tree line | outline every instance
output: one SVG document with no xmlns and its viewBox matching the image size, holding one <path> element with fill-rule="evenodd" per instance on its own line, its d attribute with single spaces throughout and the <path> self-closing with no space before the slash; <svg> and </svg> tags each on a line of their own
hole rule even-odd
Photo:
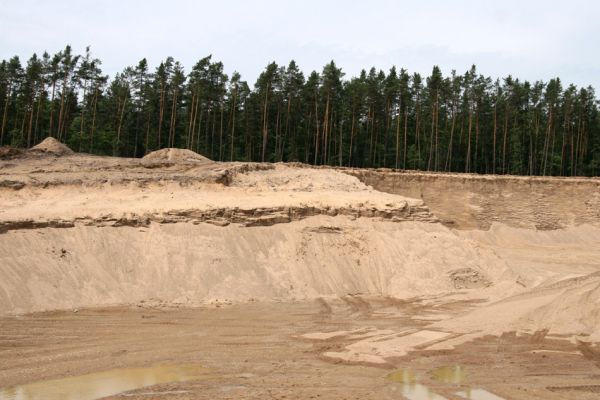
<svg viewBox="0 0 600 400">
<path fill-rule="evenodd" d="M 428 77 L 393 67 L 386 72 L 372 68 L 350 78 L 332 61 L 321 70 L 305 75 L 293 60 L 286 66 L 269 63 L 251 88 L 236 71 L 230 77 L 224 73 L 224 65 L 208 56 L 200 59 L 187 74 L 182 64 L 169 56 L 152 71 L 145 58 L 110 78 L 101 71 L 102 64 L 87 47 L 84 54 L 74 54 L 70 46 L 55 54 L 32 55 L 24 65 L 17 56 L 0 62 L 0 144 L 27 148 L 51 135 L 76 150 L 95 154 L 137 157 L 164 147 L 188 148 L 218 161 L 297 161 L 311 164 L 362 167 L 381 167 L 435 171 L 530 175 L 598 175 L 600 171 L 600 122 L 594 89 L 563 85 L 559 78 L 534 82 L 522 81 L 511 76 L 496 80 L 479 74 L 474 66 L 462 74 L 453 71 L 446 77 L 436 65 Z"/>
</svg>

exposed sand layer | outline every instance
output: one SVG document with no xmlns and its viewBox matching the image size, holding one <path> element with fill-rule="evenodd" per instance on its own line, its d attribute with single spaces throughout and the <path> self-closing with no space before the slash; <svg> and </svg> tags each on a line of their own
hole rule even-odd
<svg viewBox="0 0 600 400">
<path fill-rule="evenodd" d="M 262 170 L 251 164 L 218 165 L 214 163 L 200 168 L 197 177 L 188 169 L 183 169 L 183 175 L 165 176 L 161 179 L 153 178 L 131 177 L 128 168 L 124 172 L 105 170 L 97 172 L 104 175 L 85 181 L 79 179 L 88 178 L 80 172 L 71 171 L 77 165 L 68 165 L 69 170 L 48 173 L 52 177 L 32 175 L 11 175 L 11 184 L 0 197 L 0 233 L 15 229 L 46 227 L 69 227 L 78 224 L 102 226 L 146 226 L 151 222 L 208 222 L 220 225 L 239 223 L 247 226 L 268 225 L 302 219 L 314 215 L 346 215 L 352 217 L 374 217 L 396 221 L 413 221 L 436 222 L 437 218 L 424 206 L 423 201 L 374 191 L 353 177 L 332 170 L 296 169 L 281 164 Z"/>
<path fill-rule="evenodd" d="M 124 159 L 71 153 L 49 138 L 38 151 L 0 151 L 0 315 L 20 315 L 33 312 L 123 305 L 147 307 L 200 306 L 262 302 L 318 302 L 324 316 L 334 313 L 340 302 L 357 316 L 372 315 L 398 321 L 373 327 L 365 323 L 342 327 L 316 325 L 294 334 L 296 340 L 312 342 L 322 360 L 389 367 L 417 352 L 448 352 L 491 334 L 500 337 L 508 331 L 539 338 L 558 338 L 585 343 L 600 343 L 600 180 L 594 179 L 522 178 L 317 168 L 290 164 L 216 163 L 187 150 L 164 149 L 141 159 Z M 468 304 L 464 307 L 448 307 L 454 303 Z M 410 301 L 411 309 L 397 306 Z"/>
<path fill-rule="evenodd" d="M 437 216 L 447 225 L 459 229 L 488 229 L 495 223 L 537 230 L 550 230 L 564 228 L 575 225 L 588 224 L 600 225 L 600 178 L 569 178 L 463 174 L 449 173 L 445 174 L 407 171 L 354 169 L 341 169 L 377 190 L 422 199 Z"/>
<path fill-rule="evenodd" d="M 383 222 L 365 218 L 351 220 L 346 217 L 319 216 L 296 222 L 263 227 L 218 226 L 202 223 L 151 224 L 148 228 L 128 227 L 113 228 L 77 225 L 68 229 L 52 229 L 14 230 L 0 236 L 0 260 L 3 266 L 0 284 L 0 313 L 15 313 L 111 304 L 129 304 L 151 299 L 168 303 L 199 304 L 219 299 L 228 301 L 309 299 L 325 296 L 343 296 L 349 294 L 364 294 L 399 297 L 409 297 L 433 293 L 462 292 L 466 289 L 463 280 L 458 286 L 454 272 L 466 269 L 490 283 L 484 288 L 475 281 L 476 295 L 493 298 L 522 291 L 518 278 L 501 259 L 491 252 L 437 224 Z"/>
</svg>

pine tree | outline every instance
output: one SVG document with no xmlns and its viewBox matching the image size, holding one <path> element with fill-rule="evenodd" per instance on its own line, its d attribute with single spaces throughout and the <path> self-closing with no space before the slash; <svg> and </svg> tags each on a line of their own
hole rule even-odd
<svg viewBox="0 0 600 400">
<path fill-rule="evenodd" d="M 597 174 L 600 170 L 600 121 L 594 88 L 565 85 L 558 78 L 545 82 L 521 81 L 511 76 L 494 80 L 479 74 L 474 66 L 462 74 L 453 71 L 446 78 L 436 65 L 428 77 L 393 67 L 387 72 L 372 68 L 346 80 L 341 69 L 332 61 L 324 66 L 321 73 L 313 71 L 306 78 L 293 60 L 285 67 L 271 62 L 259 76 L 252 90 L 236 71 L 229 80 L 222 63 L 209 56 L 199 60 L 187 75 L 180 63 L 168 56 L 151 74 L 146 58 L 110 79 L 102 74 L 101 63 L 87 47 L 83 55 L 75 54 L 70 45 L 55 54 L 32 55 L 23 68 L 18 57 L 0 61 L 0 144 L 30 147 L 47 136 L 54 136 L 81 152 L 138 157 L 162 147 L 186 147 L 217 160 L 278 161 L 302 161 L 307 163 L 360 167 L 387 167 L 480 173 L 572 176 Z"/>
</svg>

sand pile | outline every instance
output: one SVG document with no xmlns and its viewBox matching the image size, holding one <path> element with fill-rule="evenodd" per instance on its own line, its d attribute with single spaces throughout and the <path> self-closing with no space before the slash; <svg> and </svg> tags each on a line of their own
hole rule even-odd
<svg viewBox="0 0 600 400">
<path fill-rule="evenodd" d="M 490 250 L 508 264 L 510 270 L 518 274 L 518 281 L 527 288 L 525 293 L 510 297 L 476 310 L 462 317 L 440 323 L 440 328 L 463 332 L 478 331 L 496 334 L 512 330 L 519 331 L 548 329 L 551 334 L 573 334 L 588 335 L 600 342 L 600 228 L 589 225 L 572 226 L 565 229 L 549 231 L 538 231 L 495 224 L 489 231 L 462 231 L 461 236 L 470 238 L 480 246 Z M 488 315 L 494 315 L 494 319 L 489 319 Z"/>
<path fill-rule="evenodd" d="M 373 189 L 358 180 L 358 178 L 332 170 L 307 168 L 296 168 L 279 164 L 273 169 L 255 170 L 242 174 L 237 174 L 232 181 L 231 186 L 248 188 L 254 191 L 287 191 L 300 192 L 333 191 L 346 192 L 369 191 Z"/>
<path fill-rule="evenodd" d="M 558 284 L 509 297 L 497 302 L 481 306 L 469 312 L 458 314 L 446 314 L 436 312 L 436 308 L 445 305 L 442 298 L 428 298 L 431 306 L 427 315 L 416 315 L 415 319 L 438 321 L 420 329 L 408 328 L 402 324 L 386 329 L 371 328 L 351 331 L 313 332 L 302 336 L 308 340 L 322 341 L 334 337 L 343 338 L 345 342 L 341 350 L 334 348 L 323 353 L 324 357 L 339 361 L 378 364 L 386 364 L 390 358 L 403 357 L 412 351 L 425 350 L 430 351 L 451 350 L 476 338 L 488 335 L 500 336 L 508 332 L 516 332 L 518 336 L 527 335 L 532 344 L 545 337 L 569 339 L 574 342 L 600 343 L 600 273 L 595 273 L 588 276 L 564 280 Z"/>
<path fill-rule="evenodd" d="M 56 155 L 67 155 L 74 154 L 73 150 L 68 147 L 56 139 L 52 137 L 48 137 L 37 145 L 33 147 L 29 150 L 34 152 L 49 153 Z"/>
<path fill-rule="evenodd" d="M 142 160 L 147 161 L 161 161 L 184 162 L 211 162 L 213 161 L 193 151 L 187 149 L 171 148 L 166 148 L 149 153 L 142 158 Z"/>
<path fill-rule="evenodd" d="M 538 331 L 547 330 L 550 335 L 576 336 L 585 341 L 600 342 L 600 274 L 596 273 L 581 277 L 567 279 L 556 284 L 511 297 L 477 309 L 463 316 L 438 323 L 434 327 L 441 330 L 453 332 L 458 332 L 468 335 L 458 342 L 465 341 L 472 337 L 474 332 L 496 335 L 511 331 L 533 333 Z"/>
</svg>

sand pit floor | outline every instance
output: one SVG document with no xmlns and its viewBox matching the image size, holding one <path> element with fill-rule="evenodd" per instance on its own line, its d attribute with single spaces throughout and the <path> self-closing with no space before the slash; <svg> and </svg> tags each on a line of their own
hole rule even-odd
<svg viewBox="0 0 600 400">
<path fill-rule="evenodd" d="M 252 302 L 247 304 L 211 306 L 197 308 L 121 307 L 54 312 L 0 318 L 0 388 L 123 368 L 142 368 L 155 365 L 201 365 L 204 371 L 201 377 L 187 381 L 163 383 L 119 394 L 109 398 L 151 399 L 402 399 L 403 384 L 388 378 L 395 371 L 407 371 L 430 390 L 447 399 L 459 399 L 457 392 L 473 389 L 484 389 L 504 399 L 599 399 L 600 358 L 585 345 L 542 335 L 518 335 L 506 333 L 499 337 L 488 336 L 460 345 L 453 350 L 414 351 L 403 357 L 388 360 L 387 365 L 349 364 L 329 359 L 322 354 L 343 349 L 348 340 L 337 336 L 326 340 L 311 340 L 301 336 L 310 333 L 375 329 L 421 329 L 432 321 L 418 317 L 432 314 L 422 299 L 400 301 L 387 298 L 365 298 L 354 296 L 341 299 L 279 303 Z M 432 370 L 459 366 L 464 377 L 461 382 L 437 381 Z M 457 313 L 477 306 L 477 302 L 463 301 L 440 303 L 435 304 L 436 312 Z"/>
</svg>

